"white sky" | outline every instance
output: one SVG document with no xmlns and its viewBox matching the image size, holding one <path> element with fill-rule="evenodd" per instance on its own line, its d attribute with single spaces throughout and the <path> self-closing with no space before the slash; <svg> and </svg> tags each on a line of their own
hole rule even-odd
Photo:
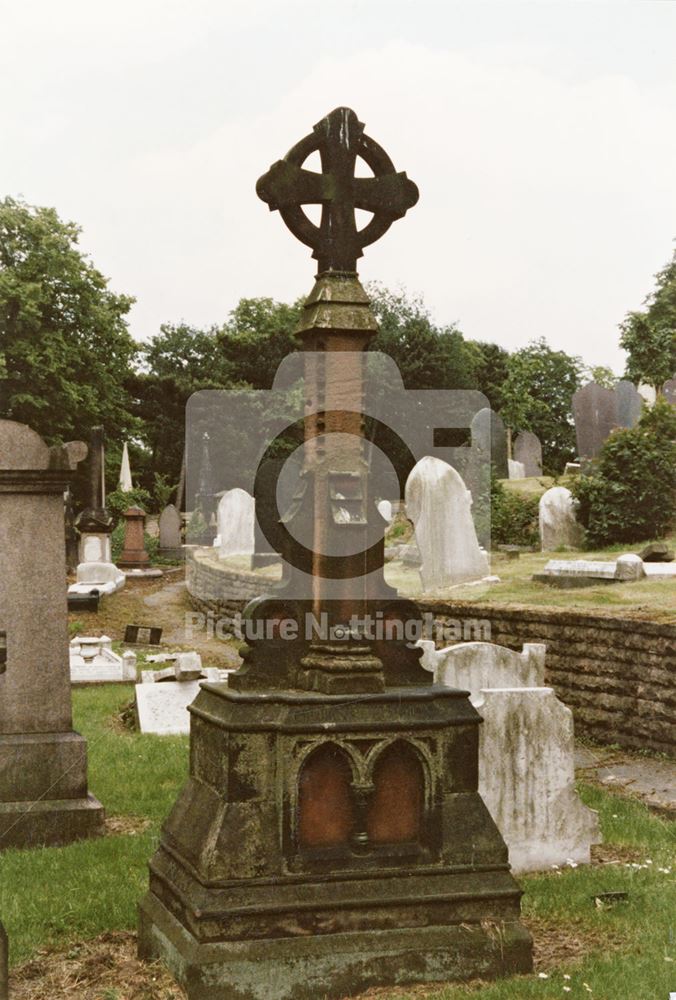
<svg viewBox="0 0 676 1000">
<path fill-rule="evenodd" d="M 360 276 L 421 293 L 438 323 L 457 321 L 466 336 L 517 348 L 537 336 L 592 363 L 623 369 L 617 324 L 652 288 L 652 275 L 670 258 L 676 227 L 676 3 L 669 0 L 467 3 L 384 0 L 117 0 L 106 5 L 85 0 L 0 0 L 0 137 L 0 196 L 22 194 L 30 204 L 50 205 L 83 227 L 82 244 L 117 291 L 137 296 L 130 327 L 139 340 L 152 336 L 163 322 L 220 323 L 241 296 L 269 295 L 287 301 L 310 291 L 315 267 L 309 253 L 255 195 L 255 180 L 336 105 L 351 105 L 372 135 L 420 187 L 420 201 L 360 262 Z"/>
</svg>

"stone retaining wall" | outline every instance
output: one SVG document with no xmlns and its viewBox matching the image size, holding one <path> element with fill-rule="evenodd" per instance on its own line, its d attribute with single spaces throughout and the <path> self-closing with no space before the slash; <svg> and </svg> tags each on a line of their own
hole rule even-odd
<svg viewBox="0 0 676 1000">
<path fill-rule="evenodd" d="M 437 626 L 456 626 L 458 622 L 470 624 L 464 638 L 485 639 L 520 651 L 524 642 L 543 642 L 547 646 L 546 681 L 573 711 L 577 732 L 608 744 L 616 743 L 624 747 L 650 749 L 676 755 L 676 690 L 676 627 L 633 618 L 566 610 L 420 600 L 421 611 L 432 615 Z M 253 574 L 232 572 L 199 555 L 199 551 L 187 555 L 188 587 L 193 608 L 218 619 L 232 620 L 252 598 L 262 594 L 266 582 Z"/>
<path fill-rule="evenodd" d="M 520 650 L 524 642 L 546 643 L 546 682 L 555 689 L 560 699 L 573 710 L 577 733 L 587 735 L 601 742 L 639 749 L 644 748 L 675 754 L 676 748 L 676 626 L 629 618 L 568 610 L 420 601 L 421 610 L 431 613 L 438 624 L 484 618 L 490 625 L 490 642 Z"/>
</svg>

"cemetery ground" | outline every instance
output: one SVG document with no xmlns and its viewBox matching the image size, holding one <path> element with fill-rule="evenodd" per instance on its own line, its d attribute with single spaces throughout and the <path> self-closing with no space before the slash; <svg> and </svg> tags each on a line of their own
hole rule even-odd
<svg viewBox="0 0 676 1000">
<path fill-rule="evenodd" d="M 73 690 L 75 728 L 88 739 L 90 787 L 107 809 L 106 836 L 64 847 L 0 853 L 0 911 L 10 936 L 12 1000 L 66 1000 L 177 1000 L 184 995 L 162 967 L 138 962 L 135 955 L 136 908 L 147 887 L 147 863 L 157 845 L 160 828 L 188 772 L 188 737 L 157 737 L 136 732 L 131 721 L 132 685 L 104 685 Z M 457 1000 L 468 995 L 493 1000 L 592 996 L 606 1000 L 663 1000 L 676 985 L 676 867 L 673 814 L 650 808 L 636 796 L 609 790 L 596 779 L 595 769 L 578 771 L 582 800 L 600 813 L 604 844 L 594 849 L 592 866 L 569 866 L 521 877 L 524 919 L 535 938 L 535 973 L 498 982 L 372 990 L 362 996 L 371 1000 Z M 188 646 L 182 639 L 184 613 L 190 610 L 181 569 L 175 568 L 158 581 L 129 581 L 124 590 L 102 601 L 99 613 L 70 615 L 71 634 L 108 634 L 118 641 L 128 623 L 161 625 L 164 629 L 162 650 L 197 648 L 207 666 L 234 666 L 237 645 L 195 635 Z M 523 598 L 524 602 L 606 607 L 609 596 L 630 614 L 669 620 L 668 600 L 662 606 L 652 593 L 655 583 L 643 583 L 561 592 L 537 584 L 537 594 Z M 535 564 L 541 565 L 549 555 L 534 552 L 511 562 L 498 556 L 492 566 L 505 582 L 490 588 L 490 600 L 522 594 Z M 653 757 L 609 748 L 590 748 L 606 770 L 635 763 L 663 765 Z M 627 893 L 620 901 L 595 901 L 602 893 Z M 140 648 L 140 665 L 152 650 Z"/>
</svg>

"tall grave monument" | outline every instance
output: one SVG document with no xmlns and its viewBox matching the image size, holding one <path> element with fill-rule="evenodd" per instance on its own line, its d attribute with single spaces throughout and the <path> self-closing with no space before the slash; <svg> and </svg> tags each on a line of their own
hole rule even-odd
<svg viewBox="0 0 676 1000">
<path fill-rule="evenodd" d="M 477 790 L 479 716 L 465 692 L 434 685 L 419 667 L 420 652 L 398 636 L 374 639 L 364 624 L 367 615 L 389 621 L 418 619 L 418 610 L 384 583 L 382 520 L 371 492 L 362 409 L 364 351 L 378 327 L 355 269 L 363 247 L 377 239 L 418 200 L 417 188 L 368 135 L 352 110 L 341 107 L 326 117 L 258 182 L 257 192 L 313 252 L 319 270 L 298 330 L 305 358 L 305 460 L 292 506 L 276 523 L 286 569 L 278 589 L 248 606 L 247 620 L 280 626 L 268 638 L 249 638 L 242 667 L 225 684 L 205 683 L 191 708 L 191 774 L 164 826 L 159 848 L 150 864 L 150 888 L 141 906 L 140 951 L 145 958 L 163 958 L 194 1000 L 312 1000 L 344 997 L 372 986 L 496 976 L 531 969 L 531 939 L 519 919 L 520 890 L 509 872 L 506 847 Z M 309 638 L 302 623 L 309 613 L 330 627 Z M 313 226 L 300 207 L 310 202 L 322 205 L 321 225 Z M 373 211 L 373 219 L 361 232 L 356 229 L 355 207 Z M 305 159 L 318 150 L 323 173 L 302 169 Z M 372 178 L 354 176 L 357 155 L 371 167 Z M 301 627 L 283 632 L 290 619 Z"/>
<path fill-rule="evenodd" d="M 78 442 L 50 449 L 29 426 L 0 420 L 0 849 L 63 843 L 102 832 L 103 808 L 87 790 L 87 752 L 85 740 L 72 729 L 67 610 L 63 495 L 77 463 L 86 455 L 86 446 Z"/>
</svg>

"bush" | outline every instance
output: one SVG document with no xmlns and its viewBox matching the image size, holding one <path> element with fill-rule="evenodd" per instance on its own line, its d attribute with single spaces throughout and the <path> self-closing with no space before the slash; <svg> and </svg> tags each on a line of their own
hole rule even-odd
<svg viewBox="0 0 676 1000">
<path fill-rule="evenodd" d="M 506 490 L 497 478 L 493 477 L 491 484 L 491 543 L 493 547 L 502 544 L 514 544 L 528 546 L 537 545 L 539 538 L 539 497 Z"/>
<path fill-rule="evenodd" d="M 106 507 L 114 517 L 115 524 L 119 524 L 122 520 L 123 513 L 132 506 L 137 506 L 141 508 L 145 511 L 149 510 L 151 503 L 151 496 L 145 489 L 139 488 L 135 488 L 130 491 L 125 492 L 118 489 L 108 494 L 106 498 Z"/>
<path fill-rule="evenodd" d="M 663 399 L 644 412 L 635 428 L 615 430 L 604 444 L 592 475 L 579 476 L 571 489 L 578 504 L 577 517 L 587 530 L 587 542 L 593 548 L 615 543 L 632 543 L 663 537 L 672 525 L 676 512 L 676 409 Z"/>
</svg>

